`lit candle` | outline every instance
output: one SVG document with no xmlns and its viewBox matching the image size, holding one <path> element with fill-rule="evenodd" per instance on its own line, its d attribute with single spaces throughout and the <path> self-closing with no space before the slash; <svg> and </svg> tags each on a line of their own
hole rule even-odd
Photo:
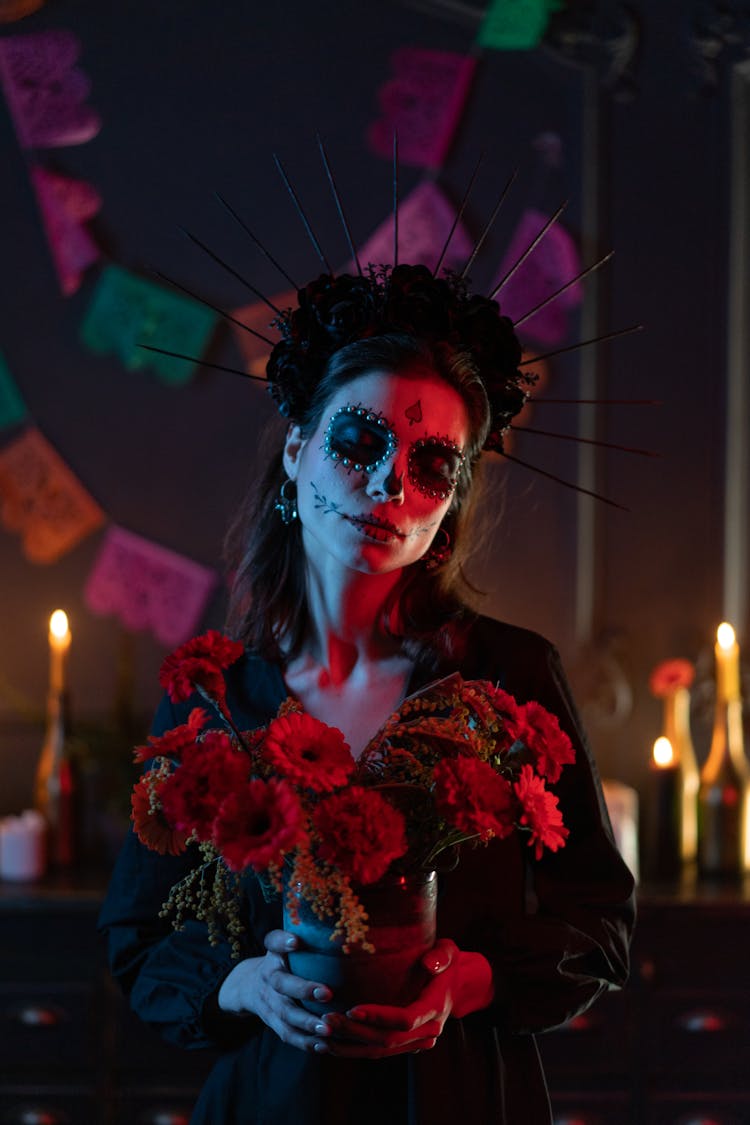
<svg viewBox="0 0 750 1125">
<path fill-rule="evenodd" d="M 717 640 L 715 646 L 716 675 L 717 683 L 717 698 L 724 702 L 730 702 L 740 698 L 739 660 L 739 647 L 736 641 L 734 628 L 724 621 L 717 629 Z"/>
<path fill-rule="evenodd" d="M 65 671 L 67 656 L 71 642 L 71 635 L 67 616 L 64 611 L 58 609 L 52 613 L 49 623 L 50 669 L 50 692 L 58 695 L 65 691 Z"/>
<path fill-rule="evenodd" d="M 681 870 L 682 854 L 681 842 L 682 834 L 682 795 L 680 770 L 676 755 L 669 739 L 663 736 L 655 740 L 652 753 L 653 789 L 653 829 L 652 834 L 651 875 L 656 878 L 674 878 Z"/>
</svg>

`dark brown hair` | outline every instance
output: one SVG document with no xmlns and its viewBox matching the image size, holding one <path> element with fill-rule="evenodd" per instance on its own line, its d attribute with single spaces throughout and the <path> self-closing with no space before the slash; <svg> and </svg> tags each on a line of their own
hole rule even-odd
<svg viewBox="0 0 750 1125">
<path fill-rule="evenodd" d="M 470 545 L 469 527 L 478 497 L 476 470 L 490 422 L 486 393 L 471 358 L 442 344 L 428 344 L 412 336 L 396 333 L 363 339 L 343 347 L 333 355 L 302 417 L 292 419 L 307 437 L 315 429 L 329 400 L 340 387 L 373 370 L 384 370 L 404 375 L 432 373 L 442 378 L 459 393 L 467 409 L 469 432 L 465 461 L 449 509 L 441 524 L 451 538 L 451 558 L 431 572 L 420 562 L 406 568 L 385 611 L 384 627 L 402 640 L 405 653 L 420 661 L 450 646 L 451 624 L 464 610 L 462 565 Z M 283 466 L 283 436 L 281 431 L 272 434 L 265 467 L 230 526 L 225 545 L 227 560 L 234 573 L 227 620 L 228 632 L 268 660 L 282 660 L 298 654 L 309 629 L 304 552 L 299 520 L 285 525 L 274 508 L 287 475 Z"/>
</svg>

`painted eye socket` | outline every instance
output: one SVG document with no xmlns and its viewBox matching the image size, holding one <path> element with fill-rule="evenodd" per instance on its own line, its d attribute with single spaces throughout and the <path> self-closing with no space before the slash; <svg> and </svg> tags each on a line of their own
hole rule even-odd
<svg viewBox="0 0 750 1125">
<path fill-rule="evenodd" d="M 347 406 L 339 409 L 332 417 L 326 429 L 323 444 L 324 451 L 331 459 L 357 471 L 371 472 L 392 455 L 398 444 L 396 435 L 382 416 L 359 406 Z"/>
<path fill-rule="evenodd" d="M 409 479 L 416 489 L 433 498 L 444 499 L 450 496 L 455 488 L 464 460 L 464 456 L 459 446 L 447 439 L 427 438 L 414 442 L 409 451 L 408 466 Z"/>
</svg>

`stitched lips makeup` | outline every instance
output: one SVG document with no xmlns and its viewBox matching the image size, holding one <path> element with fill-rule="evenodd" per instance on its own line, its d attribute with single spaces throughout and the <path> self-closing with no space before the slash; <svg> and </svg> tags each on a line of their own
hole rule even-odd
<svg viewBox="0 0 750 1125">
<path fill-rule="evenodd" d="M 344 517 L 362 532 L 367 538 L 382 542 L 390 542 L 396 539 L 403 539 L 407 537 L 396 526 L 389 521 L 372 515 L 348 516 Z"/>
</svg>

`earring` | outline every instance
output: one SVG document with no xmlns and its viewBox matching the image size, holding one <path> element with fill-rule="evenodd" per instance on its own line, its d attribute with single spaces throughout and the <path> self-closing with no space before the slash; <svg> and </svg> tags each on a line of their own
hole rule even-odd
<svg viewBox="0 0 750 1125">
<path fill-rule="evenodd" d="M 298 517 L 296 483 L 291 479 L 287 477 L 282 486 L 278 498 L 273 509 L 279 512 L 284 525 L 289 525 L 295 521 Z M 292 486 L 292 493 L 287 492 L 288 486 Z"/>
<path fill-rule="evenodd" d="M 451 538 L 447 530 L 441 526 L 438 530 L 429 549 L 422 558 L 426 570 L 431 572 L 436 570 L 447 562 L 451 556 L 452 551 L 451 546 Z M 440 541 L 437 537 L 441 537 Z"/>
</svg>

